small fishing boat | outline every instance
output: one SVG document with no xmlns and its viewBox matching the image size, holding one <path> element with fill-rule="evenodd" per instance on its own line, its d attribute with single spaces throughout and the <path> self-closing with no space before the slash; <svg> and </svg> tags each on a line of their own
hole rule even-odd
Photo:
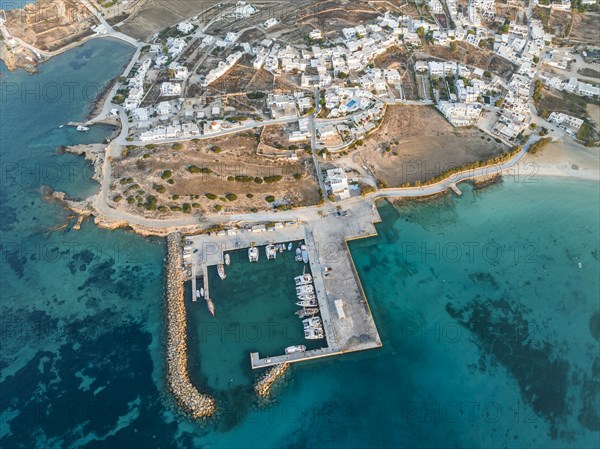
<svg viewBox="0 0 600 449">
<path fill-rule="evenodd" d="M 282 253 L 283 253 L 284 249 L 285 249 L 285 245 L 281 244 L 277 246 L 279 246 L 279 252 Z"/>
<path fill-rule="evenodd" d="M 287 250 L 290 251 L 291 251 L 293 246 L 292 242 L 291 241 L 288 245 Z"/>
<path fill-rule="evenodd" d="M 307 264 L 309 261 L 308 251 L 307 250 L 306 245 L 302 245 L 301 247 L 301 251 L 302 259 L 303 263 Z"/>
<path fill-rule="evenodd" d="M 295 346 L 286 347 L 285 350 L 285 354 L 287 355 L 296 353 L 300 352 L 304 352 L 306 350 L 306 346 L 304 345 L 293 345 Z"/>
<path fill-rule="evenodd" d="M 200 292 L 200 296 L 203 297 L 204 297 L 204 289 L 205 288 L 201 287 Z"/>
<path fill-rule="evenodd" d="M 64 124 L 62 124 L 58 126 L 60 127 L 58 128 L 63 128 L 64 126 Z"/>
<path fill-rule="evenodd" d="M 302 253 L 300 248 L 299 246 L 296 250 L 296 255 L 295 260 L 299 262 L 303 261 L 302 260 Z"/>
<path fill-rule="evenodd" d="M 81 132 L 85 132 L 89 131 L 89 128 L 85 126 L 81 125 L 78 125 L 76 129 Z"/>
<path fill-rule="evenodd" d="M 313 307 L 317 307 L 318 305 L 316 298 L 311 300 L 304 300 L 296 302 L 295 304 L 300 307 L 304 307 L 306 308 Z"/>
<path fill-rule="evenodd" d="M 228 266 L 230 265 L 231 261 L 230 255 L 229 254 L 225 254 L 224 259 L 225 264 Z"/>
<path fill-rule="evenodd" d="M 195 297 L 193 299 L 194 302 L 199 298 L 201 297 L 201 293 L 200 290 L 196 290 L 195 295 Z"/>
<path fill-rule="evenodd" d="M 315 307 L 316 308 L 304 308 L 295 312 L 296 315 L 301 318 L 309 317 L 318 314 L 319 310 L 319 309 Z"/>
<path fill-rule="evenodd" d="M 220 262 L 217 265 L 217 269 L 219 277 L 223 280 L 226 278 L 225 270 L 224 268 L 224 264 Z"/>
<path fill-rule="evenodd" d="M 313 293 L 309 294 L 303 294 L 297 295 L 297 299 L 301 301 L 308 300 L 314 300 L 316 299 L 316 295 Z"/>
</svg>

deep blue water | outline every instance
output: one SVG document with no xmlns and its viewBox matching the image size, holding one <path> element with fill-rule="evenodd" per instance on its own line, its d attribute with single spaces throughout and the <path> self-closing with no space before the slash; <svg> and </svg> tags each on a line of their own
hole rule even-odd
<svg viewBox="0 0 600 449">
<path fill-rule="evenodd" d="M 597 183 L 545 178 L 534 184 L 508 181 L 480 192 L 464 187 L 464 196 L 393 208 L 382 202 L 378 237 L 353 242 L 350 247 L 384 344 L 381 349 L 293 366 L 271 404 L 258 407 L 250 389 L 249 359 L 211 340 L 194 368 L 196 383 L 213 394 L 221 406 L 220 415 L 206 423 L 193 423 L 178 414 L 165 390 L 162 342 L 162 266 L 165 248 L 162 239 L 144 239 L 123 231 L 106 231 L 86 222 L 79 231 L 72 230 L 68 212 L 42 198 L 40 188 L 44 184 L 80 197 L 94 192 L 98 185 L 90 181 L 90 166 L 82 158 L 57 154 L 57 147 L 89 139 L 103 140 L 109 129 L 80 134 L 59 124 L 85 118 L 94 96 L 110 78 L 118 75 L 133 51 L 126 45 L 108 40 L 93 40 L 42 65 L 37 75 L 1 72 L 0 123 L 2 260 L 0 266 L 0 447 L 44 448 L 255 447 L 503 447 L 522 448 L 597 447 L 600 434 L 600 325 L 598 244 L 600 197 Z M 248 285 L 248 296 L 262 292 Z"/>
</svg>

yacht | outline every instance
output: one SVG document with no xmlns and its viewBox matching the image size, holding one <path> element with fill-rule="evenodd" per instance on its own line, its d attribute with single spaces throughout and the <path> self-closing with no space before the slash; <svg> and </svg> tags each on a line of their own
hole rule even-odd
<svg viewBox="0 0 600 449">
<path fill-rule="evenodd" d="M 296 302 L 296 305 L 300 307 L 316 307 L 319 305 L 318 304 L 316 299 L 311 299 L 309 300 L 303 300 Z"/>
<path fill-rule="evenodd" d="M 248 249 L 248 257 L 250 262 L 258 262 L 259 258 L 259 252 L 257 247 L 253 246 Z"/>
<path fill-rule="evenodd" d="M 314 294 L 315 290 L 314 291 L 314 286 L 311 284 L 305 284 L 297 287 L 296 288 L 296 293 L 297 295 Z"/>
<path fill-rule="evenodd" d="M 306 339 L 311 340 L 320 339 L 324 338 L 324 333 L 322 328 L 310 328 L 304 330 L 304 334 Z"/>
<path fill-rule="evenodd" d="M 308 300 L 314 300 L 316 299 L 316 295 L 313 293 L 311 294 L 305 294 L 297 295 L 297 299 L 301 301 Z"/>
<path fill-rule="evenodd" d="M 226 278 L 225 270 L 224 268 L 224 264 L 220 262 L 217 264 L 217 268 L 218 274 L 219 276 L 222 280 Z"/>
<path fill-rule="evenodd" d="M 293 345 L 295 346 L 290 346 L 285 348 L 285 354 L 287 355 L 296 353 L 300 352 L 304 352 L 306 350 L 306 346 L 304 345 Z"/>
<path fill-rule="evenodd" d="M 322 327 L 322 323 L 320 318 L 317 316 L 313 317 L 311 317 L 303 320 L 303 325 L 305 329 L 310 328 L 317 328 Z"/>
<path fill-rule="evenodd" d="M 276 245 L 270 244 L 265 247 L 265 251 L 267 259 L 275 259 L 277 254 L 277 250 L 275 246 Z"/>
<path fill-rule="evenodd" d="M 294 279 L 296 286 L 299 286 L 308 284 L 312 283 L 312 276 L 309 274 L 304 274 L 294 278 Z"/>
<path fill-rule="evenodd" d="M 230 265 L 231 261 L 230 255 L 229 254 L 225 254 L 224 259 L 225 264 L 228 266 Z"/>
</svg>

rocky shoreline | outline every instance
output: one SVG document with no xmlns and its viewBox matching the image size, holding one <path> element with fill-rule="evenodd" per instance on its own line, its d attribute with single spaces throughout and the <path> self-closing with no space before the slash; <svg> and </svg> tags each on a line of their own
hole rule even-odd
<svg viewBox="0 0 600 449">
<path fill-rule="evenodd" d="M 194 418 L 203 418 L 213 415 L 215 411 L 215 404 L 214 399 L 207 395 L 200 393 L 192 384 L 189 378 L 187 366 L 187 355 L 186 312 L 184 302 L 184 286 L 181 267 L 182 254 L 181 249 L 181 235 L 177 233 L 172 233 L 167 236 L 166 287 L 166 310 L 167 324 L 166 328 L 167 336 L 166 346 L 167 364 L 167 383 L 169 388 L 178 404 Z"/>
<path fill-rule="evenodd" d="M 283 376 L 289 367 L 289 363 L 281 363 L 270 368 L 258 381 L 255 385 L 254 389 L 258 396 L 265 398 L 269 397 L 271 388 L 276 381 Z"/>
</svg>

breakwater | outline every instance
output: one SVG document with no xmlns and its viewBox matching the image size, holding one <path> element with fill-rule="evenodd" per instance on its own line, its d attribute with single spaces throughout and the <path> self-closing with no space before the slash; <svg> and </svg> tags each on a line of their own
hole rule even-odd
<svg viewBox="0 0 600 449">
<path fill-rule="evenodd" d="M 215 410 L 215 404 L 213 398 L 198 391 L 192 384 L 189 378 L 187 366 L 186 321 L 186 312 L 184 302 L 184 284 L 181 266 L 182 257 L 181 238 L 180 233 L 171 233 L 167 237 L 166 286 L 167 348 L 167 383 L 178 404 L 194 417 L 200 418 L 212 415 Z"/>
<path fill-rule="evenodd" d="M 275 381 L 281 377 L 287 370 L 290 364 L 286 363 L 282 363 L 272 367 L 259 379 L 254 388 L 256 393 L 261 397 L 265 398 L 269 396 L 271 388 Z"/>
</svg>

